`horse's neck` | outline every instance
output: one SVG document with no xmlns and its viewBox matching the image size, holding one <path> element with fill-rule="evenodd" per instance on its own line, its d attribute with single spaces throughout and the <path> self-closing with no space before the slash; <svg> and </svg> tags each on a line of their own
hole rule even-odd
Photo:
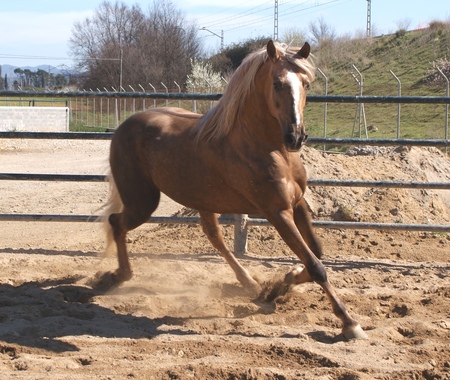
<svg viewBox="0 0 450 380">
<path fill-rule="evenodd" d="M 246 150 L 253 151 L 261 151 L 263 148 L 269 151 L 278 150 L 284 150 L 284 145 L 282 137 L 281 129 L 278 122 L 268 111 L 266 102 L 261 98 L 256 100 L 255 96 L 252 101 L 246 101 L 241 109 L 242 114 L 237 124 L 230 133 L 234 136 L 235 141 L 239 140 Z"/>
</svg>

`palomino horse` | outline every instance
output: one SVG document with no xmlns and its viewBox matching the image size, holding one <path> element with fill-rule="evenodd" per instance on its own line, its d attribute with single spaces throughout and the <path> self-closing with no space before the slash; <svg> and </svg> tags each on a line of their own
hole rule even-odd
<svg viewBox="0 0 450 380">
<path fill-rule="evenodd" d="M 314 68 L 308 59 L 311 47 L 306 43 L 299 51 L 269 41 L 266 47 L 248 56 L 233 75 L 220 101 L 204 116 L 177 108 L 161 108 L 138 113 L 130 117 L 117 128 L 111 143 L 110 157 L 112 194 L 105 216 L 108 233 L 109 248 L 116 246 L 119 266 L 116 271 L 104 274 L 101 280 L 116 284 L 130 279 L 132 275 L 126 247 L 126 233 L 145 223 L 156 209 L 162 192 L 180 204 L 199 211 L 202 227 L 213 246 L 219 251 L 234 271 L 241 284 L 255 294 L 261 293 L 261 287 L 240 264 L 225 244 L 218 222 L 218 214 L 262 214 L 276 229 L 285 242 L 304 264 L 304 268 L 295 269 L 286 275 L 284 281 L 287 286 L 314 281 L 321 286 L 332 304 L 333 313 L 342 321 L 345 338 L 367 338 L 359 323 L 351 318 L 327 278 L 326 270 L 319 259 L 322 254 L 321 246 L 313 231 L 307 206 L 303 197 L 307 180 L 305 170 L 298 152 L 307 137 L 304 127 L 303 113 L 308 85 L 314 78 Z"/>
</svg>

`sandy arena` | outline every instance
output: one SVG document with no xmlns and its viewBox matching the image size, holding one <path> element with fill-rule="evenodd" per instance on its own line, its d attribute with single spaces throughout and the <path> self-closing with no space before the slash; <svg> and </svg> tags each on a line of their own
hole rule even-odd
<svg viewBox="0 0 450 380">
<path fill-rule="evenodd" d="M 1 222 L 0 249 L 0 379 L 316 379 L 320 380 L 411 379 L 450 379 L 450 234 L 443 233 L 316 229 L 325 249 L 324 263 L 331 281 L 353 317 L 357 319 L 369 336 L 369 340 L 345 341 L 340 334 L 340 324 L 319 286 L 312 284 L 298 286 L 287 296 L 270 303 L 260 303 L 249 298 L 236 280 L 232 271 L 210 245 L 197 225 L 166 225 L 146 224 L 129 234 L 128 241 L 134 278 L 108 294 L 97 293 L 88 285 L 96 273 L 117 268 L 115 258 L 102 259 L 98 254 L 104 249 L 104 237 L 99 223 Z M 306 197 L 315 219 L 338 219 L 395 223 L 450 224 L 450 191 L 367 188 L 310 188 Z M 450 161 L 435 148 L 383 148 L 355 151 L 356 155 L 328 155 L 307 147 L 302 153 L 310 178 L 330 178 L 450 182 Z M 78 141 L 0 140 L 0 172 L 16 173 L 105 174 L 107 169 L 108 141 Z M 107 199 L 107 183 L 0 181 L 0 213 L 65 214 L 96 214 Z M 249 236 L 249 253 L 242 261 L 255 277 L 264 281 L 283 274 L 300 264 L 271 227 L 252 227 Z M 183 213 L 182 207 L 164 197 L 156 216 Z M 225 227 L 227 241 L 232 245 L 233 229 Z"/>
</svg>

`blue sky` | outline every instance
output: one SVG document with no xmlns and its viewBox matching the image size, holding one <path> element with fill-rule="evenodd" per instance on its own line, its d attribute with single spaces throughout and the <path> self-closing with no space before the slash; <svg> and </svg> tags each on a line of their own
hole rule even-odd
<svg viewBox="0 0 450 380">
<path fill-rule="evenodd" d="M 79 0 L 75 1 L 53 0 L 16 0 L 3 2 L 0 11 L 0 65 L 33 66 L 43 64 L 71 66 L 73 62 L 69 59 L 68 43 L 74 23 L 91 16 L 102 0 Z M 220 47 L 220 36 L 223 31 L 225 45 L 242 41 L 251 37 L 272 36 L 274 32 L 274 24 L 273 17 L 275 0 L 230 0 L 224 1 L 202 0 L 172 0 L 173 4 L 185 13 L 186 17 L 196 21 L 199 28 L 203 27 L 211 31 L 199 30 L 199 35 L 203 40 L 208 51 L 217 51 Z M 334 29 L 337 35 L 364 33 L 366 28 L 367 0 L 278 0 L 279 8 L 278 34 L 281 38 L 286 29 L 307 30 L 308 24 L 322 18 Z M 399 26 L 407 24 L 410 29 L 426 26 L 428 22 L 435 20 L 450 21 L 450 2 L 446 0 L 372 0 L 372 29 L 378 34 L 385 34 L 395 32 Z M 128 5 L 139 4 L 143 11 L 147 10 L 154 0 L 121 0 Z"/>
</svg>

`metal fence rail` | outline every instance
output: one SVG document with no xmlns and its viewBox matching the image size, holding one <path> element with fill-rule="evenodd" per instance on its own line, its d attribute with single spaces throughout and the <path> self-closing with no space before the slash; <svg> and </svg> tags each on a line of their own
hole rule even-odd
<svg viewBox="0 0 450 380">
<path fill-rule="evenodd" d="M 56 91 L 51 93 L 44 91 L 25 91 L 1 90 L 0 97 L 13 97 L 17 98 L 24 97 L 43 97 L 66 98 L 78 97 L 89 98 L 121 98 L 152 99 L 163 100 L 167 99 L 178 100 L 207 100 L 216 101 L 220 99 L 223 94 L 203 94 L 185 93 L 179 92 L 175 93 L 161 92 L 137 92 L 81 91 Z M 381 103 L 424 104 L 450 104 L 450 97 L 444 96 L 378 96 L 356 95 L 307 95 L 307 102 L 324 103 Z"/>
<path fill-rule="evenodd" d="M 407 182 L 401 181 L 373 181 L 351 180 L 314 179 L 308 179 L 308 186 L 330 186 L 353 187 L 365 187 L 388 188 L 404 188 L 444 190 L 450 190 L 450 182 L 427 182 L 411 181 Z M 103 175 L 83 175 L 61 174 L 40 174 L 18 173 L 0 173 L 0 180 L 31 181 L 61 181 L 84 182 L 107 182 L 107 177 Z"/>
<path fill-rule="evenodd" d="M 308 145 L 318 145 L 322 144 L 335 145 L 375 146 L 410 146 L 433 147 L 450 147 L 450 140 L 442 139 L 395 139 L 373 138 L 368 139 L 352 138 L 326 138 L 312 137 L 308 139 Z M 87 139 L 94 140 L 109 140 L 113 137 L 113 132 L 28 132 L 6 131 L 0 131 L 0 138 L 19 139 L 58 139 L 81 140 Z"/>
<path fill-rule="evenodd" d="M 427 232 L 450 232 L 450 225 L 413 224 L 393 223 L 379 223 L 357 222 L 336 221 L 314 220 L 313 225 L 318 228 L 345 229 L 350 229 L 389 230 L 404 231 Z M 100 215 L 80 215 L 24 214 L 0 214 L 0 221 L 41 222 L 97 222 L 101 221 Z M 147 223 L 164 224 L 200 224 L 200 218 L 196 217 L 154 216 L 149 219 Z M 244 226 L 270 226 L 270 224 L 265 218 L 248 218 L 244 217 Z M 229 216 L 220 216 L 219 223 L 225 225 L 236 225 L 236 218 Z"/>
<path fill-rule="evenodd" d="M 103 175 L 82 175 L 60 174 L 39 174 L 17 173 L 0 173 L 0 180 L 30 181 L 61 181 L 84 182 L 106 182 L 108 178 Z"/>
</svg>

